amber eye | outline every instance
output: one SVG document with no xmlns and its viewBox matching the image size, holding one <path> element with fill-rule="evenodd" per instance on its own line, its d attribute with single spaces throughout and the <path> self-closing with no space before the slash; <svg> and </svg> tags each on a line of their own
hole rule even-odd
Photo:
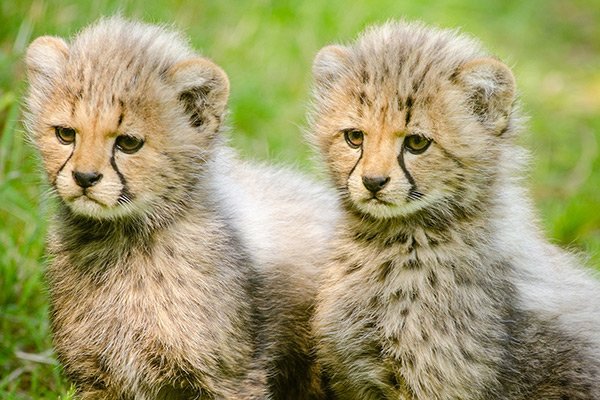
<svg viewBox="0 0 600 400">
<path fill-rule="evenodd" d="M 364 137 L 364 133 L 362 131 L 354 129 L 352 129 L 344 131 L 344 136 L 347 143 L 351 148 L 358 148 L 362 145 Z"/>
<path fill-rule="evenodd" d="M 420 154 L 426 151 L 431 143 L 431 139 L 426 138 L 420 135 L 410 135 L 405 138 L 404 143 L 405 148 L 409 151 L 414 154 Z"/>
<path fill-rule="evenodd" d="M 128 154 L 131 154 L 136 152 L 143 146 L 144 142 L 143 140 L 133 136 L 125 135 L 121 135 L 116 138 L 115 144 L 118 150 Z"/>
<path fill-rule="evenodd" d="M 76 132 L 75 130 L 71 128 L 63 127 L 57 126 L 59 127 L 55 127 L 55 133 L 58 140 L 61 144 L 66 145 L 72 144 L 75 140 L 76 136 Z"/>
</svg>

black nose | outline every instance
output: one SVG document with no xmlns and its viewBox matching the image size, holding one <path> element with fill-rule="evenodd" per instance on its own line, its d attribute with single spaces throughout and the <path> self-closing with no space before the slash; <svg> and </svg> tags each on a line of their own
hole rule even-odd
<svg viewBox="0 0 600 400">
<path fill-rule="evenodd" d="M 363 176 L 362 181 L 365 187 L 371 192 L 376 193 L 385 187 L 386 184 L 390 181 L 390 177 L 376 176 Z"/>
<path fill-rule="evenodd" d="M 101 180 L 103 176 L 101 173 L 93 172 L 83 172 L 73 171 L 73 177 L 75 181 L 79 186 L 83 188 L 87 188 L 95 185 Z"/>
</svg>

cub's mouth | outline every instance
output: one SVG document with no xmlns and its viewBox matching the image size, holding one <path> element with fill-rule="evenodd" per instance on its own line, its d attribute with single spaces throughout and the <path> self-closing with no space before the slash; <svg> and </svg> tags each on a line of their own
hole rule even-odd
<svg viewBox="0 0 600 400">
<path fill-rule="evenodd" d="M 374 194 L 374 196 L 357 201 L 359 207 L 366 207 L 367 209 L 374 208 L 382 209 L 383 208 L 396 208 L 398 205 L 395 203 L 378 196 Z"/>
<path fill-rule="evenodd" d="M 108 204 L 88 193 L 83 193 L 69 198 L 65 202 L 71 212 L 77 215 L 101 220 L 106 219 L 110 219 L 122 217 L 130 213 L 129 207 L 123 207 L 118 204 Z"/>
<path fill-rule="evenodd" d="M 78 203 L 83 204 L 89 204 L 91 203 L 96 204 L 104 208 L 108 208 L 110 207 L 99 200 L 93 197 L 86 193 L 82 193 L 82 194 L 75 196 L 72 197 L 67 200 L 69 203 L 76 204 Z"/>
<path fill-rule="evenodd" d="M 370 198 L 363 200 L 363 203 L 368 204 L 375 205 L 394 206 L 395 204 L 391 202 L 381 199 L 375 195 Z"/>
</svg>

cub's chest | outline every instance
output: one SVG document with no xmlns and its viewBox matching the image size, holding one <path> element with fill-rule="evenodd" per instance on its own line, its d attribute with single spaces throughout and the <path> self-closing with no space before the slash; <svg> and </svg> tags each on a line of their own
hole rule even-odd
<svg viewBox="0 0 600 400">
<path fill-rule="evenodd" d="M 177 381 L 184 370 L 203 371 L 215 367 L 212 360 L 218 360 L 223 346 L 217 335 L 211 334 L 218 314 L 228 312 L 222 309 L 218 310 L 211 306 L 226 295 L 210 288 L 216 286 L 209 275 L 202 274 L 197 267 L 192 268 L 184 262 L 170 264 L 170 269 L 147 263 L 140 270 L 139 265 L 123 265 L 108 272 L 100 280 L 98 275 L 76 273 L 76 269 L 65 266 L 51 270 L 61 272 L 52 277 L 50 286 L 52 309 L 51 316 L 54 344 L 57 354 L 70 377 L 77 382 L 85 382 L 86 376 L 97 376 L 99 380 L 111 385 L 132 385 L 136 382 L 143 382 L 149 374 L 160 380 Z M 226 318 L 223 323 L 224 329 L 233 330 Z M 247 349 L 240 343 L 240 354 L 246 355 Z M 241 343 L 241 337 L 231 339 Z"/>
<path fill-rule="evenodd" d="M 337 319 L 339 324 L 346 324 L 360 331 L 370 331 L 381 340 L 392 340 L 396 342 L 413 330 L 423 318 L 417 317 L 420 310 L 435 314 L 436 310 L 429 307 L 432 303 L 438 302 L 444 294 L 435 292 L 440 279 L 440 274 L 434 270 L 435 266 L 420 264 L 402 257 L 382 258 L 371 260 L 353 260 L 337 266 L 336 272 L 331 275 L 323 290 L 325 307 L 333 314 L 332 318 Z"/>
<path fill-rule="evenodd" d="M 114 330 L 119 332 L 142 330 L 157 336 L 172 336 L 173 327 L 177 326 L 184 333 L 196 331 L 219 311 L 212 306 L 218 298 L 229 300 L 228 295 L 221 286 L 228 282 L 219 282 L 221 278 L 200 263 L 193 263 L 186 260 L 172 258 L 153 260 L 140 259 L 127 263 L 117 264 L 103 271 L 89 271 L 75 265 L 56 265 L 51 269 L 50 290 L 53 311 L 52 316 L 56 324 L 67 330 L 79 327 L 83 330 L 92 331 Z M 232 288 L 231 293 L 238 292 Z"/>
<path fill-rule="evenodd" d="M 71 337 L 71 342 L 78 343 L 94 342 L 99 345 L 104 342 L 106 346 L 128 345 L 139 340 L 140 331 L 146 335 L 161 336 L 162 327 L 168 326 L 174 316 L 173 300 L 178 297 L 188 297 L 177 293 L 176 282 L 168 282 L 164 274 L 147 264 L 146 273 L 135 265 L 117 265 L 106 271 L 83 271 L 76 266 L 63 266 L 60 272 L 53 275 L 50 280 L 50 290 L 52 311 L 51 318 L 54 331 L 62 337 Z M 56 265 L 53 271 L 60 269 Z"/>
<path fill-rule="evenodd" d="M 317 317 L 327 362 L 338 376 L 345 376 L 346 383 L 341 385 L 354 385 L 373 399 L 378 398 L 412 399 L 405 377 L 406 366 L 414 361 L 413 355 L 404 350 L 409 346 L 415 335 L 410 329 L 414 329 L 417 324 L 412 318 L 419 305 L 418 291 L 414 291 L 409 279 L 401 284 L 386 281 L 381 275 L 387 273 L 375 268 L 369 272 L 365 269 L 352 270 L 346 279 L 334 278 L 335 284 L 327 287 L 325 296 L 329 299 L 322 303 Z"/>
</svg>

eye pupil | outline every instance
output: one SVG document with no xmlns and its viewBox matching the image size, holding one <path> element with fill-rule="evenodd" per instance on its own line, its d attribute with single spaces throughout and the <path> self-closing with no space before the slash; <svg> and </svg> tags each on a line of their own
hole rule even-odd
<svg viewBox="0 0 600 400">
<path fill-rule="evenodd" d="M 345 139 L 348 145 L 352 148 L 357 148 L 361 146 L 364 138 L 364 132 L 354 129 L 350 129 L 352 130 L 348 130 L 344 131 L 344 133 Z"/>
<path fill-rule="evenodd" d="M 66 127 L 55 127 L 55 134 L 58 140 L 61 144 L 66 145 L 72 144 L 75 140 L 76 135 L 76 131 L 74 129 Z"/>
<path fill-rule="evenodd" d="M 121 151 L 130 154 L 137 152 L 144 144 L 143 140 L 132 136 L 126 135 L 118 136 L 115 143 L 117 148 Z"/>
</svg>

